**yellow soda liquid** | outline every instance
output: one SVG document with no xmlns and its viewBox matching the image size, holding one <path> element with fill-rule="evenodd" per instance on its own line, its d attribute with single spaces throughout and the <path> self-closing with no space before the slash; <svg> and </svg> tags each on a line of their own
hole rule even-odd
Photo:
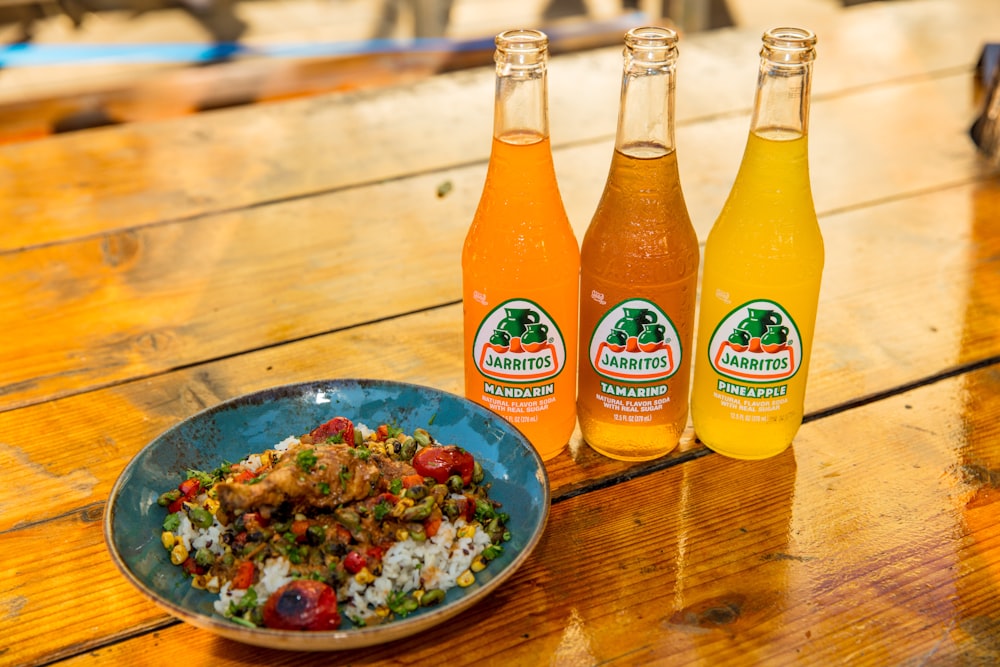
<svg viewBox="0 0 1000 667">
<path fill-rule="evenodd" d="M 824 247 L 812 199 L 808 173 L 806 136 L 752 131 L 733 189 L 708 237 L 705 253 L 691 411 L 696 435 L 708 448 L 735 459 L 762 459 L 779 453 L 790 445 L 801 424 L 808 371 L 824 257 Z"/>
<path fill-rule="evenodd" d="M 530 135 L 510 135 L 494 139 L 484 192 L 464 244 L 462 258 L 465 373 L 465 396 L 503 416 L 528 438 L 544 460 L 550 460 L 564 450 L 576 426 L 576 347 L 578 319 L 580 255 L 578 243 L 568 220 L 555 179 L 549 139 Z"/>
<path fill-rule="evenodd" d="M 599 453 L 621 460 L 647 460 L 661 456 L 675 448 L 686 426 L 699 254 L 698 240 L 688 216 L 679 181 L 676 152 L 659 152 L 644 158 L 615 151 L 605 191 L 582 243 L 578 416 L 585 441 Z"/>
</svg>

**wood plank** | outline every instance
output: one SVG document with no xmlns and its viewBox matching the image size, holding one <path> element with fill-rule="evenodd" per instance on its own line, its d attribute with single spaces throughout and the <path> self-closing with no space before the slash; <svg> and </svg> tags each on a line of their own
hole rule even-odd
<svg viewBox="0 0 1000 667">
<path fill-rule="evenodd" d="M 241 211 L 18 252 L 4 257 L 6 276 L 0 284 L 0 410 L 10 408 L 310 336 L 409 311 L 457 301 L 460 297 L 459 251 L 482 188 L 485 165 L 477 165 Z M 962 106 L 950 102 L 966 88 L 967 76 L 953 76 L 863 92 L 814 105 L 828 130 L 815 137 L 812 167 L 818 210 L 843 213 L 822 218 L 828 243 L 827 291 L 855 282 L 858 239 L 865 239 L 868 261 L 887 268 L 885 300 L 909 299 L 912 286 L 933 281 L 929 288 L 951 290 L 955 283 L 938 283 L 933 275 L 961 270 L 972 224 L 995 205 L 996 182 L 984 181 L 973 207 L 965 190 L 935 206 L 935 218 L 922 223 L 925 239 L 913 239 L 906 219 L 926 216 L 923 201 L 850 211 L 873 201 L 890 200 L 987 176 L 965 132 Z M 704 238 L 729 189 L 746 133 L 745 119 L 728 118 L 681 128 L 683 178 L 699 235 Z M 606 144 L 568 148 L 556 155 L 564 195 L 578 238 L 582 237 L 603 184 L 611 148 Z M 914 107 L 927 115 L 912 123 L 900 122 Z M 931 117 L 941 132 L 930 138 L 922 128 Z M 839 136 L 861 136 L 857 146 L 845 146 Z M 443 182 L 453 186 L 446 197 L 436 195 Z M 920 159 L 926 150 L 934 150 L 938 160 Z M 725 168 L 718 157 L 726 150 L 730 156 Z M 946 309 L 954 294 L 941 294 Z M 372 270 L 379 271 L 379 282 L 368 279 Z M 851 231 L 837 229 L 848 219 Z M 892 242 L 889 228 L 902 235 Z M 965 224 L 965 237 L 954 233 Z M 870 345 L 885 337 L 873 334 Z"/>
<path fill-rule="evenodd" d="M 139 447 L 167 426 L 205 406 L 253 389 L 311 377 L 364 375 L 420 382 L 455 392 L 461 392 L 460 307 L 454 306 L 389 322 L 278 347 L 181 372 L 0 414 L 0 429 L 5 435 L 3 468 L 20 484 L 0 487 L 4 559 L 19 572 L 22 568 L 15 554 L 36 551 L 20 543 L 57 539 L 71 552 L 81 554 L 82 569 L 108 567 L 100 547 L 100 526 L 63 528 L 67 518 L 100 506 L 118 472 Z M 871 351 L 863 345 L 873 333 L 890 331 L 903 312 L 916 317 L 914 335 L 924 333 L 924 326 L 938 327 L 945 338 L 953 339 L 967 329 L 981 334 L 964 337 L 949 364 L 984 358 L 979 347 L 995 345 L 998 281 L 994 264 L 997 253 L 992 227 L 996 190 L 985 190 L 986 207 L 975 205 L 984 196 L 981 186 L 970 186 L 888 205 L 924 214 L 867 217 L 859 210 L 854 225 L 840 224 L 833 228 L 856 242 L 862 229 L 873 229 L 872 219 L 898 220 L 910 233 L 877 230 L 884 244 L 901 237 L 926 250 L 916 262 L 911 251 L 912 275 L 893 275 L 893 266 L 885 266 L 885 276 L 906 285 L 924 275 L 935 285 L 947 269 L 935 269 L 934 261 L 951 262 L 973 252 L 975 272 L 962 278 L 951 276 L 955 291 L 925 289 L 919 281 L 910 302 L 869 309 L 884 314 L 884 320 L 851 322 L 855 345 L 848 344 L 837 326 L 821 326 L 810 389 L 810 403 L 818 399 L 831 403 L 829 395 L 858 396 L 857 385 L 870 390 L 863 377 L 896 378 L 898 358 L 874 359 L 875 353 L 890 354 L 896 347 L 883 340 L 872 340 Z M 572 496 L 591 483 L 633 473 L 643 466 L 629 467 L 598 457 L 576 437 L 572 449 L 554 462 L 551 470 L 556 496 Z M 831 320 L 844 324 L 840 316 L 855 313 L 870 287 L 845 283 L 843 297 L 829 300 L 842 308 Z M 961 201 L 972 207 L 970 229 L 957 234 L 953 219 L 941 213 L 958 211 Z M 129 616 L 155 624 L 163 617 L 122 603 Z M 934 357 L 940 350 L 940 345 L 900 345 Z M 991 403 L 976 393 L 976 412 L 989 416 Z M 23 618 L 29 628 L 52 616 L 43 608 L 39 617 Z M 9 607 L 23 607 L 23 592 L 7 597 Z M 425 344 L 415 348 L 410 331 L 421 330 Z M 870 252 L 877 258 L 887 251 L 872 241 Z M 113 585 L 104 575 L 96 578 L 104 590 Z M 108 630 L 112 635 L 131 626 L 124 624 Z M 988 472 L 992 463 L 971 463 Z M 989 437 L 989 428 L 979 426 L 980 436 Z M 874 360 L 858 361 L 862 351 Z M 26 495 L 36 500 L 29 504 L 19 501 Z M 840 255 L 858 261 L 875 259 Z M 957 248 L 948 248 L 948 239 L 954 239 Z M 122 580 L 116 594 L 125 595 Z M 903 365 L 923 369 L 918 362 Z M 682 451 L 692 450 L 688 441 Z"/>
<path fill-rule="evenodd" d="M 462 394 L 461 308 L 451 306 L 245 355 L 85 394 L 0 413 L 0 430 L 5 436 L 0 448 L 0 467 L 19 480 L 18 485 L 0 485 L 0 534 L 35 523 L 80 512 L 107 499 L 115 480 L 131 458 L 147 443 L 175 423 L 223 400 L 261 389 L 296 382 L 329 378 L 370 377 L 421 384 L 458 394 Z M 549 465 L 554 497 L 571 494 L 588 484 L 626 474 L 639 468 L 601 457 L 582 444 L 577 433 L 570 450 Z M 677 456 L 696 448 L 689 434 Z M 31 504 L 21 502 L 26 495 L 35 499 Z"/>
<path fill-rule="evenodd" d="M 994 366 L 807 424 L 792 450 L 763 462 L 740 462 L 712 455 L 555 504 L 545 537 L 514 583 L 452 624 L 428 632 L 419 642 L 401 642 L 369 650 L 335 654 L 335 659 L 352 664 L 403 664 L 564 661 L 647 663 L 668 658 L 676 664 L 734 661 L 874 664 L 969 661 L 985 665 L 1000 658 L 995 632 L 1000 600 L 992 593 L 1000 583 L 1000 525 L 994 521 L 1000 497 L 1000 455 L 996 448 L 1000 399 Z M 243 646 L 182 624 L 80 653 L 66 665 L 102 664 L 107 662 L 173 664 L 196 655 L 211 656 L 212 664 L 324 664 L 332 656 L 274 652 Z M 34 656 L 53 655 L 77 637 L 97 638 L 68 626 L 56 639 L 22 636 Z M 122 603 L 109 608 L 101 630 L 127 625 Z M 634 497 L 626 513 L 609 512 L 612 498 Z M 110 565 L 87 562 L 84 571 L 100 579 Z M 576 558 L 582 549 L 601 558 Z M 963 438 L 941 438 L 961 431 Z"/>
<path fill-rule="evenodd" d="M 492 113 L 492 70 L 483 68 L 437 77 L 425 82 L 386 91 L 329 96 L 206 113 L 192 118 L 95 130 L 0 148 L 0 222 L 0 251 L 88 236 L 284 199 L 485 160 L 488 155 Z M 881 82 L 909 79 L 932 72 L 967 71 L 976 60 L 979 45 L 1000 30 L 1000 21 L 990 0 L 894 2 L 876 11 L 846 11 L 824 29 L 814 91 L 817 99 Z M 681 123 L 750 109 L 760 39 L 757 31 L 724 30 L 684 37 L 678 89 L 678 117 Z M 620 76 L 620 49 L 612 48 L 554 58 L 550 68 L 552 135 L 557 146 L 609 139 L 614 132 Z M 879 67 L 871 67 L 871 48 L 878 46 Z"/>
</svg>

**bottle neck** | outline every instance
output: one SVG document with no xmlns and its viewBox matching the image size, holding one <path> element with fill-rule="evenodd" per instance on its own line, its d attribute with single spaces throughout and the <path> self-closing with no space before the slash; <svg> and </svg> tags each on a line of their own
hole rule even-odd
<svg viewBox="0 0 1000 667">
<path fill-rule="evenodd" d="M 626 34 L 620 108 L 615 147 L 618 152 L 635 158 L 649 158 L 660 157 L 674 151 L 674 104 L 676 80 L 677 38 L 675 31 L 663 28 L 637 28 Z"/>
<path fill-rule="evenodd" d="M 796 28 L 777 28 L 764 34 L 754 107 L 750 129 L 751 133 L 771 140 L 788 140 L 808 135 L 808 127 L 812 64 L 815 57 L 816 36 L 807 30 Z"/>
<path fill-rule="evenodd" d="M 531 144 L 541 141 L 549 136 L 547 99 L 547 38 L 542 32 L 531 30 L 511 30 L 497 35 L 495 56 L 496 68 L 494 119 L 494 138 L 505 143 L 518 145 Z"/>
</svg>

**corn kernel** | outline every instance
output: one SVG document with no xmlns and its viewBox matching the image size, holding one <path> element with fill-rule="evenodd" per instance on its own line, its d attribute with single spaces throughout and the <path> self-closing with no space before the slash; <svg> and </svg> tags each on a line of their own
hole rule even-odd
<svg viewBox="0 0 1000 667">
<path fill-rule="evenodd" d="M 398 542 L 406 541 L 409 537 L 409 531 L 404 528 L 400 528 L 395 531 L 395 536 Z"/>
<path fill-rule="evenodd" d="M 466 570 L 457 577 L 456 581 L 457 585 L 464 588 L 469 586 L 476 580 L 473 574 L 470 570 Z"/>
<path fill-rule="evenodd" d="M 473 560 L 469 567 L 472 572 L 478 572 L 483 570 L 486 566 L 485 562 L 481 555 L 477 555 Z"/>
<path fill-rule="evenodd" d="M 175 565 L 179 565 L 186 561 L 189 554 L 188 549 L 181 543 L 177 543 L 171 551 L 170 558 L 171 562 Z"/>
<path fill-rule="evenodd" d="M 196 589 L 201 590 L 207 590 L 207 582 L 208 576 L 203 574 L 201 575 L 194 575 L 191 580 L 191 586 Z"/>
<path fill-rule="evenodd" d="M 466 524 L 458 529 L 457 534 L 459 538 L 471 538 L 475 536 L 475 526 L 472 524 Z"/>
<path fill-rule="evenodd" d="M 380 606 L 375 609 L 375 614 L 382 618 L 386 618 L 388 615 L 390 610 L 384 606 Z"/>
<path fill-rule="evenodd" d="M 220 505 L 219 501 L 214 499 L 211 495 L 203 504 L 203 507 L 212 514 L 215 515 Z"/>
<path fill-rule="evenodd" d="M 371 583 L 375 580 L 375 577 L 367 567 L 363 567 L 361 570 L 354 575 L 354 578 L 357 583 L 364 585 Z"/>
<path fill-rule="evenodd" d="M 176 539 L 173 533 L 168 531 L 161 532 L 161 542 L 164 548 L 169 551 L 173 548 L 176 542 Z"/>
<path fill-rule="evenodd" d="M 413 499 L 408 497 L 402 497 L 393 508 L 390 515 L 396 518 L 400 518 L 405 511 L 410 508 L 413 507 L 414 503 Z"/>
<path fill-rule="evenodd" d="M 412 596 L 419 604 L 425 592 L 425 589 L 415 589 L 411 594 Z"/>
</svg>

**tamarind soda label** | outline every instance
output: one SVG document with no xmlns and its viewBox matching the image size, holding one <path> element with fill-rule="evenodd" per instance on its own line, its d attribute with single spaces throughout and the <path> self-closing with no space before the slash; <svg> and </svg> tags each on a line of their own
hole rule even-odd
<svg viewBox="0 0 1000 667">
<path fill-rule="evenodd" d="M 676 373 L 681 363 L 682 350 L 678 333 L 670 317 L 654 303 L 644 299 L 631 299 L 615 305 L 605 313 L 594 328 L 588 351 L 591 366 L 601 377 L 619 382 L 632 383 L 648 383 L 666 380 Z"/>
</svg>

